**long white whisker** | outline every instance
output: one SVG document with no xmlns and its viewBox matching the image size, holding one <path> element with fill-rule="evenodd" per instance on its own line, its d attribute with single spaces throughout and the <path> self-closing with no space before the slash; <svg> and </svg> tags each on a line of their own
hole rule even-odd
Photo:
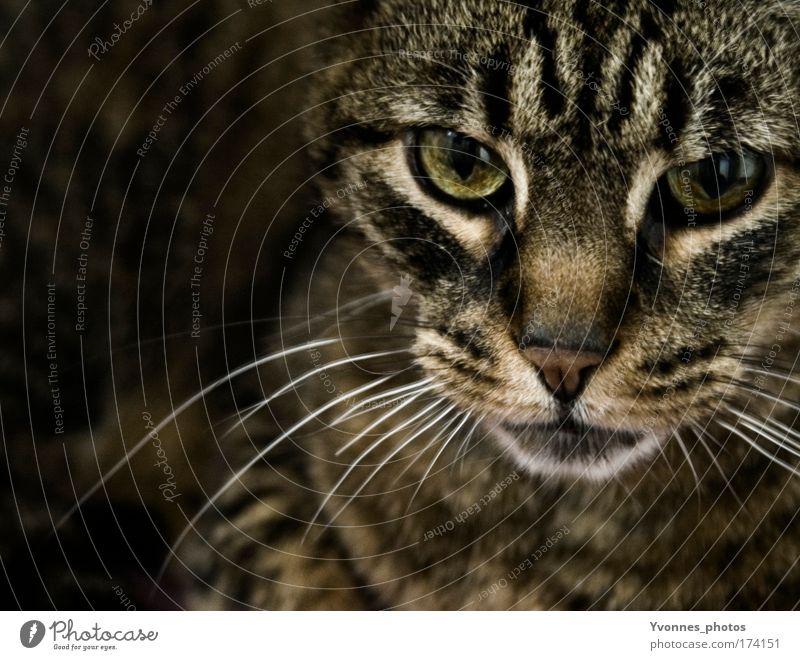
<svg viewBox="0 0 800 660">
<path fill-rule="evenodd" d="M 403 401 L 413 394 L 422 393 L 426 391 L 430 391 L 431 388 L 426 388 L 420 392 L 411 391 L 413 392 L 407 392 L 387 399 L 383 399 L 382 405 L 380 407 L 381 409 L 386 408 L 397 402 Z M 371 413 L 375 413 L 375 409 L 363 409 L 352 415 L 347 419 L 355 419 Z"/>
<path fill-rule="evenodd" d="M 214 424 L 214 428 L 217 428 L 225 423 L 230 421 L 238 417 L 241 418 L 242 414 L 247 414 L 254 410 L 254 409 L 258 409 L 262 405 L 263 401 L 259 401 L 249 405 L 242 408 L 231 414 L 226 416 L 221 420 Z"/>
<path fill-rule="evenodd" d="M 353 415 L 351 411 L 371 402 L 389 396 L 395 392 L 404 391 L 401 395 L 385 400 L 387 404 L 404 399 L 410 394 L 406 391 L 414 387 L 429 381 L 432 379 L 421 379 L 413 384 L 391 389 L 370 397 L 355 405 L 345 413 L 332 422 L 329 426 L 334 426 L 342 421 L 372 412 L 372 410 L 362 410 Z M 244 414 L 249 416 L 252 411 L 259 410 L 263 407 L 264 401 L 262 400 L 241 409 L 234 413 L 227 416 L 214 426 L 219 426 Z"/>
<path fill-rule="evenodd" d="M 347 401 L 350 397 L 355 396 L 386 382 L 394 376 L 389 375 L 345 393 L 313 411 L 274 440 L 265 448 L 260 451 L 219 488 L 203 505 L 184 528 L 170 549 L 170 552 L 159 574 L 159 580 L 166 566 L 185 537 L 198 521 L 231 486 L 240 481 L 242 476 L 261 460 L 276 446 L 288 437 L 324 412 L 343 402 Z"/>
<path fill-rule="evenodd" d="M 437 400 L 423 410 L 382 435 L 364 450 L 359 455 L 348 467 L 323 500 L 313 515 L 303 536 L 303 541 L 322 512 L 327 504 L 348 477 L 366 456 L 389 437 L 399 432 L 411 424 L 416 420 L 442 404 L 444 400 Z M 359 436 L 363 436 L 366 431 L 362 431 Z M 377 425 L 374 422 L 370 427 Z"/>
<path fill-rule="evenodd" d="M 389 410 L 376 420 L 371 423 L 336 451 L 334 455 L 339 456 L 356 443 L 371 431 L 412 403 L 423 394 L 425 390 L 414 393 L 401 404 L 395 408 Z M 400 426 L 396 427 L 395 431 L 401 430 L 423 415 L 440 402 L 438 399 L 432 405 L 408 419 Z"/>
<path fill-rule="evenodd" d="M 785 373 L 778 373 L 773 371 L 752 367 L 742 363 L 739 367 L 743 370 L 748 372 L 772 377 L 776 379 L 800 385 L 800 379 L 797 378 Z"/>
<path fill-rule="evenodd" d="M 703 427 L 698 423 L 688 418 L 687 421 L 693 429 L 698 437 L 702 436 L 711 442 L 722 451 L 730 455 L 730 451 L 728 449 Z"/>
<path fill-rule="evenodd" d="M 723 480 L 727 489 L 732 495 L 739 505 L 740 509 L 744 509 L 745 505 L 733 488 L 730 478 L 727 477 L 719 463 L 718 456 L 722 449 L 715 455 L 712 450 L 704 440 L 702 435 L 697 435 L 697 440 L 708 454 L 711 459 L 713 465 Z"/>
<path fill-rule="evenodd" d="M 359 495 L 377 473 L 396 455 L 412 442 L 420 435 L 437 423 L 444 417 L 456 408 L 456 404 L 452 404 L 439 414 L 431 421 L 427 422 L 424 426 L 413 433 L 388 454 L 375 468 L 367 478 L 349 498 L 341 508 L 331 517 L 325 527 L 329 527 L 355 498 Z"/>
<path fill-rule="evenodd" d="M 717 420 L 717 424 L 740 437 L 747 442 L 750 446 L 773 462 L 787 470 L 796 476 L 800 476 L 800 472 L 794 467 L 780 459 L 775 455 L 768 452 L 752 439 L 748 437 L 734 427 L 721 420 Z"/>
<path fill-rule="evenodd" d="M 673 434 L 686 458 L 689 467 L 694 477 L 695 482 L 696 486 L 695 490 L 699 493 L 700 491 L 700 482 L 699 478 L 692 461 L 687 447 L 680 436 L 677 430 L 673 430 Z"/>
<path fill-rule="evenodd" d="M 469 448 L 475 433 L 477 429 L 486 417 L 486 412 L 477 419 L 463 441 L 456 453 L 456 458 L 454 461 L 454 466 L 460 454 L 460 462 L 459 475 L 463 474 L 464 463 L 469 452 Z"/>
<path fill-rule="evenodd" d="M 287 337 L 296 332 L 303 330 L 311 332 L 311 323 L 345 312 L 349 312 L 344 316 L 344 320 L 349 320 L 355 314 L 363 309 L 391 299 L 392 295 L 392 291 L 384 291 L 367 295 L 339 306 L 332 308 L 309 317 L 305 317 L 303 321 L 288 328 L 281 328 L 281 335 Z M 329 325 L 320 332 L 314 334 L 323 334 L 333 327 Z M 275 320 L 283 320 L 286 316 L 278 316 Z"/>
<path fill-rule="evenodd" d="M 408 384 L 382 392 L 367 398 L 356 404 L 344 413 L 331 422 L 331 426 L 335 426 L 349 419 L 354 416 L 354 412 L 384 397 L 406 392 L 431 382 L 432 378 L 424 378 L 409 384 Z"/>
<path fill-rule="evenodd" d="M 750 394 L 771 400 L 777 404 L 787 407 L 800 413 L 800 405 L 794 403 L 754 387 L 745 387 L 736 383 L 731 383 L 731 385 L 740 389 Z"/>
<path fill-rule="evenodd" d="M 727 406 L 726 407 L 731 413 L 738 417 L 741 424 L 781 448 L 795 456 L 800 458 L 800 453 L 791 444 L 787 445 L 787 438 L 780 438 L 768 428 L 759 420 L 749 415 L 743 411 Z"/>
<path fill-rule="evenodd" d="M 351 356 L 339 359 L 306 372 L 285 385 L 257 404 L 254 410 L 250 410 L 247 414 L 242 417 L 223 434 L 220 439 L 224 439 L 237 428 L 245 424 L 247 420 L 257 413 L 274 400 L 292 390 L 302 382 L 315 375 L 342 365 L 350 364 L 385 356 L 408 352 L 406 349 L 395 350 L 369 353 L 357 356 Z"/>
<path fill-rule="evenodd" d="M 152 441 L 152 437 L 174 420 L 182 413 L 214 390 L 240 375 L 260 366 L 283 357 L 305 350 L 326 346 L 341 341 L 337 338 L 333 339 L 318 340 L 273 353 L 237 368 L 216 380 L 185 401 L 170 414 L 157 424 L 142 438 L 86 492 L 79 499 L 62 517 L 56 525 L 56 529 L 60 528 L 83 504 L 123 467 L 147 444 Z"/>
<path fill-rule="evenodd" d="M 463 416 L 462 420 L 443 442 L 441 446 L 423 475 L 412 495 L 406 508 L 406 514 L 410 509 L 412 504 L 416 496 L 419 492 L 424 482 L 431 472 L 434 466 L 451 441 L 462 427 L 469 419 L 471 415 L 468 410 Z"/>
<path fill-rule="evenodd" d="M 244 413 L 239 415 L 239 419 L 228 427 L 219 437 L 219 441 L 225 440 L 228 437 L 239 427 L 244 427 L 247 421 L 269 404 L 273 397 L 270 397 L 254 405 L 249 407 Z"/>
<path fill-rule="evenodd" d="M 761 420 L 771 430 L 777 432 L 782 432 L 786 434 L 786 441 L 795 447 L 800 448 L 800 433 L 795 429 L 794 429 L 780 421 L 771 417 Z"/>
<path fill-rule="evenodd" d="M 409 469 L 411 469 L 428 450 L 435 445 L 438 440 L 445 434 L 450 426 L 459 419 L 460 415 L 456 414 L 442 426 L 442 427 L 425 446 L 417 454 L 408 464 L 405 468 L 398 473 L 396 477 L 392 480 L 391 485 L 395 485 Z"/>
<path fill-rule="evenodd" d="M 656 445 L 661 456 L 664 460 L 665 463 L 668 467 L 672 476 L 672 479 L 674 479 L 676 475 L 676 471 L 668 457 L 661 442 L 657 442 Z"/>
</svg>

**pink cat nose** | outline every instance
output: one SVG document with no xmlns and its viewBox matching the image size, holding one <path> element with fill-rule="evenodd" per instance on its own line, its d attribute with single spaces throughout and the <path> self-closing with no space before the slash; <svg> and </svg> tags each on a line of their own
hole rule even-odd
<svg viewBox="0 0 800 660">
<path fill-rule="evenodd" d="M 539 371 L 539 375 L 544 383 L 556 398 L 563 402 L 568 402 L 576 398 L 585 385 L 587 379 L 593 369 L 602 363 L 603 355 L 592 351 L 574 350 L 568 350 L 556 348 L 530 347 L 524 350 L 524 354 Z"/>
</svg>

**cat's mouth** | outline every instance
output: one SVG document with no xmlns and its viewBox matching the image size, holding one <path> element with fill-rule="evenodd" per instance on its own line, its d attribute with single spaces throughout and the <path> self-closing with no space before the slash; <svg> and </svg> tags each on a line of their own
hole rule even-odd
<svg viewBox="0 0 800 660">
<path fill-rule="evenodd" d="M 532 473 L 596 479 L 605 479 L 616 473 L 628 464 L 648 456 L 660 443 L 659 436 L 650 430 L 639 431 L 585 424 L 567 414 L 555 423 L 528 423 L 524 424 L 504 422 L 495 426 L 491 433 L 513 460 Z"/>
</svg>

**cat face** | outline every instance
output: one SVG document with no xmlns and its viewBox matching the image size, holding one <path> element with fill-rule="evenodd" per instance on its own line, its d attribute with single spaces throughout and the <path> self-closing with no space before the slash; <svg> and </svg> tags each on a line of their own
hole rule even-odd
<svg viewBox="0 0 800 660">
<path fill-rule="evenodd" d="M 418 3 L 410 2 L 359 3 L 365 27 L 341 44 L 331 85 L 320 90 L 320 167 L 330 186 L 340 188 L 349 181 L 369 181 L 336 211 L 384 260 L 390 282 L 407 273 L 416 286 L 416 360 L 452 401 L 482 417 L 498 445 L 527 470 L 572 476 L 605 477 L 650 455 L 682 432 L 692 434 L 725 414 L 725 406 L 768 388 L 770 365 L 790 356 L 795 301 L 800 240 L 795 237 L 800 204 L 796 159 L 800 145 L 794 110 L 798 91 L 797 44 L 784 4 L 701 2 Z"/>
</svg>

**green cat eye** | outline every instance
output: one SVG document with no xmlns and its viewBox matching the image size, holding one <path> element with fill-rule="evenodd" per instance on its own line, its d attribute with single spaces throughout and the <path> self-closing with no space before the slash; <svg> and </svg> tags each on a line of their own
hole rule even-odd
<svg viewBox="0 0 800 660">
<path fill-rule="evenodd" d="M 744 208 L 762 186 L 767 170 L 766 162 L 761 155 L 745 150 L 715 154 L 704 160 L 671 169 L 666 176 L 670 192 L 674 199 L 688 211 L 707 216 L 731 213 Z"/>
<path fill-rule="evenodd" d="M 503 161 L 490 149 L 476 140 L 458 132 L 445 129 L 425 129 L 417 133 L 414 146 L 419 174 L 426 179 L 441 192 L 457 201 L 468 202 L 485 199 L 500 191 L 510 178 L 508 169 Z"/>
</svg>

